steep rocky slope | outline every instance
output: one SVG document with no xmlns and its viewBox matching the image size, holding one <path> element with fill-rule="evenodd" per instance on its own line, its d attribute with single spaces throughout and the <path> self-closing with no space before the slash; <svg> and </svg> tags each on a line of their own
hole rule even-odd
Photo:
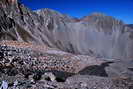
<svg viewBox="0 0 133 89">
<path fill-rule="evenodd" d="M 17 88 L 22 89 L 108 89 L 106 88 L 113 89 L 132 89 L 133 87 L 133 72 L 132 70 L 133 66 L 133 62 L 131 61 L 124 61 L 112 59 L 110 61 L 107 59 L 101 59 L 99 58 L 82 55 L 75 55 L 55 49 L 50 48 L 46 46 L 36 45 L 31 44 L 22 42 L 12 41 L 4 41 L 0 42 L 0 85 L 5 89 L 13 89 Z"/>
<path fill-rule="evenodd" d="M 57 48 L 67 52 L 69 52 L 77 54 L 84 54 L 98 57 L 102 57 L 120 59 L 129 59 L 133 58 L 132 52 L 133 48 L 133 35 L 132 28 L 131 28 L 127 26 L 121 21 L 117 20 L 111 16 L 107 16 L 103 14 L 97 13 L 92 14 L 81 19 L 76 19 L 71 17 L 49 9 L 45 9 L 34 11 L 32 11 L 24 6 L 24 5 L 19 3 L 15 0 L 1 0 L 0 3 L 0 14 L 0 40 L 14 40 L 22 42 L 26 42 L 43 45 L 44 44 L 49 46 L 50 47 Z"/>
</svg>

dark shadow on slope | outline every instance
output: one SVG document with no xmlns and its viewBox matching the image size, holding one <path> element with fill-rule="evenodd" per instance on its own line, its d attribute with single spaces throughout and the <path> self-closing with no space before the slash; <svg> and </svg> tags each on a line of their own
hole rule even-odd
<svg viewBox="0 0 133 89">
<path fill-rule="evenodd" d="M 105 70 L 105 67 L 109 66 L 110 63 L 114 63 L 112 62 L 107 62 L 100 65 L 97 65 L 89 66 L 80 71 L 79 74 L 84 75 L 93 75 L 97 76 L 108 77 L 108 75 Z"/>
<path fill-rule="evenodd" d="M 49 72 L 55 75 L 57 83 L 58 82 L 65 82 L 67 78 L 72 76 L 76 74 L 75 73 L 63 72 L 64 71 L 51 70 L 36 70 L 32 71 L 33 75 L 35 73 L 42 75 L 45 73 Z M 49 79 L 45 79 L 48 80 L 49 82 Z"/>
<path fill-rule="evenodd" d="M 76 74 L 74 73 L 72 73 L 60 71 L 55 70 L 51 70 L 49 71 L 44 71 L 47 72 L 52 72 L 56 77 L 56 81 L 59 82 L 65 82 L 67 78 L 72 76 Z"/>
<path fill-rule="evenodd" d="M 133 71 L 133 68 L 127 68 L 131 71 Z"/>
</svg>

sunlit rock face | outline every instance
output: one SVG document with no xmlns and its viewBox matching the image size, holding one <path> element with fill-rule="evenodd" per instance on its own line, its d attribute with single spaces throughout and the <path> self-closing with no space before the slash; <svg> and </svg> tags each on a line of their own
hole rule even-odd
<svg viewBox="0 0 133 89">
<path fill-rule="evenodd" d="M 40 11 L 40 10 L 36 12 L 44 18 L 45 23 L 44 23 L 47 28 L 48 26 L 49 32 L 50 30 L 52 34 L 50 35 L 49 36 L 54 46 L 55 47 L 62 49 L 62 50 L 78 54 L 82 54 L 91 55 L 99 57 L 114 58 L 119 59 L 132 58 L 132 48 L 133 50 L 132 44 L 133 46 L 132 37 L 132 31 L 130 28 L 126 27 L 122 21 L 117 20 L 112 17 L 97 13 L 95 13 L 89 16 L 83 18 L 79 21 L 75 22 L 73 22 L 69 20 L 65 21 L 67 19 L 61 20 L 60 21 L 61 16 L 57 15 L 54 11 L 48 10 L 49 11 L 43 10 Z M 56 15 L 57 16 L 52 16 L 52 15 Z M 47 11 L 47 16 L 46 14 Z"/>
<path fill-rule="evenodd" d="M 76 54 L 84 54 L 99 57 L 111 58 L 120 59 L 129 59 L 133 58 L 132 52 L 133 48 L 133 29 L 127 26 L 121 21 L 117 20 L 111 16 L 107 16 L 103 14 L 97 13 L 92 14 L 81 19 L 76 19 L 71 17 L 49 9 L 45 9 L 34 11 L 32 11 L 23 5 L 19 3 L 10 5 L 6 4 L 4 4 L 1 0 L 0 3 L 0 7 L 1 5 L 0 12 L 0 40 L 14 40 L 22 42 L 27 42 L 37 44 L 45 44 L 51 47 L 58 48 L 64 51 L 70 52 Z M 9 1 L 12 2 L 16 2 L 13 0 Z"/>
</svg>

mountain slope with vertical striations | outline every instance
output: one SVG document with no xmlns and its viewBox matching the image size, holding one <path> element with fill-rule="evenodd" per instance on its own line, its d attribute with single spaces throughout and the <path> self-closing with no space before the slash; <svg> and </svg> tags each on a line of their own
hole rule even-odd
<svg viewBox="0 0 133 89">
<path fill-rule="evenodd" d="M 99 57 L 111 58 L 120 59 L 129 59 L 133 58 L 132 52 L 133 48 L 133 33 L 133 29 L 127 26 L 121 21 L 109 16 L 99 13 L 94 13 L 88 16 L 78 19 L 65 15 L 53 10 L 49 9 L 45 9 L 34 11 L 31 10 L 27 8 L 22 4 L 15 1 L 6 0 L 6 1 L 2 0 L 0 3 L 1 8 L 0 9 L 0 40 L 11 40 L 23 42 L 27 42 L 37 44 L 46 45 L 53 48 L 57 48 L 62 50 L 68 52 L 76 54 L 81 54 Z"/>
</svg>

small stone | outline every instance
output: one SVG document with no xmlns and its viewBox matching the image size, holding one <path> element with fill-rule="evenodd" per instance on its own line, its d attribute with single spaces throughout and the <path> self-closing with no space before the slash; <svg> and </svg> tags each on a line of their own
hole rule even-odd
<svg viewBox="0 0 133 89">
<path fill-rule="evenodd" d="M 54 89 L 54 87 L 46 84 L 45 86 L 44 84 L 44 87 L 52 89 Z"/>
<path fill-rule="evenodd" d="M 32 83 L 36 83 L 35 82 L 33 78 L 33 75 L 29 75 L 29 79 Z"/>
<path fill-rule="evenodd" d="M 18 81 L 17 80 L 14 82 L 14 86 L 17 86 L 18 85 Z"/>
<path fill-rule="evenodd" d="M 8 83 L 6 81 L 2 81 L 2 85 L 1 85 L 0 89 L 8 89 Z"/>
<path fill-rule="evenodd" d="M 12 64 L 8 63 L 4 64 L 7 66 L 5 67 L 9 67 L 12 68 L 14 66 Z"/>
<path fill-rule="evenodd" d="M 14 88 L 16 89 L 17 85 L 18 85 L 18 81 L 16 80 L 13 85 Z"/>
<path fill-rule="evenodd" d="M 55 81 L 56 77 L 55 76 L 53 73 L 45 73 L 45 78 L 50 78 L 51 81 Z"/>
<path fill-rule="evenodd" d="M 36 75 L 35 73 L 33 77 L 34 81 L 37 81 L 41 79 L 41 75 L 37 73 Z"/>
<path fill-rule="evenodd" d="M 83 82 L 82 84 L 81 82 L 81 87 L 87 87 L 87 83 Z"/>
<path fill-rule="evenodd" d="M 11 64 L 12 62 L 14 58 L 15 57 L 8 57 L 8 58 L 10 62 Z"/>
</svg>

